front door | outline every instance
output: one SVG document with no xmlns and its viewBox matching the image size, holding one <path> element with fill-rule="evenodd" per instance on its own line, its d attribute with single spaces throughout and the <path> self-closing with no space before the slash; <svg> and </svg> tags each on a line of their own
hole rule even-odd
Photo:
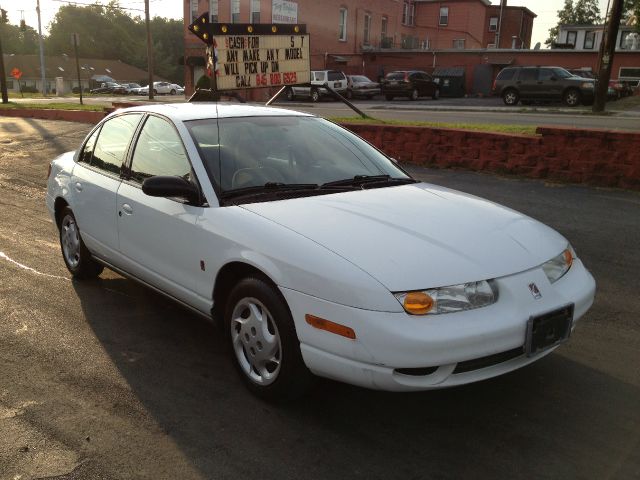
<svg viewBox="0 0 640 480">
<path fill-rule="evenodd" d="M 126 263 L 125 269 L 132 274 L 181 300 L 193 305 L 206 304 L 204 299 L 198 299 L 196 293 L 196 282 L 201 266 L 194 245 L 196 218 L 203 213 L 204 207 L 191 205 L 181 199 L 152 197 L 145 194 L 140 187 L 146 178 L 159 175 L 177 176 L 196 181 L 181 140 L 174 126 L 166 119 L 152 115 L 147 118 L 141 130 L 133 151 L 130 172 L 120 186 L 117 196 L 119 247 Z"/>
</svg>

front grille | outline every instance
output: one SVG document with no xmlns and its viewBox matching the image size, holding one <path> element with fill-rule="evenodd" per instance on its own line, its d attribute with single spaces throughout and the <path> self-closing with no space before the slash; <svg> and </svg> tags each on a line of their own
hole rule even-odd
<svg viewBox="0 0 640 480">
<path fill-rule="evenodd" d="M 520 356 L 524 354 L 524 349 L 522 346 L 507 351 L 501 352 L 487 356 L 461 362 L 459 362 L 453 372 L 453 374 L 458 374 L 477 370 L 502 363 Z"/>
<path fill-rule="evenodd" d="M 439 367 L 431 367 L 411 368 L 407 368 L 395 369 L 396 372 L 404 375 L 415 376 L 424 376 L 429 375 L 435 372 Z"/>
</svg>

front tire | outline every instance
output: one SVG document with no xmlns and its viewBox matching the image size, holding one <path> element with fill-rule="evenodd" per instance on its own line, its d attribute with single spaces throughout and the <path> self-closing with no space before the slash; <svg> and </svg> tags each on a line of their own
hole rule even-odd
<svg viewBox="0 0 640 480">
<path fill-rule="evenodd" d="M 575 89 L 569 89 L 564 93 L 563 98 L 563 102 L 569 107 L 574 107 L 578 105 L 581 101 L 580 92 Z"/>
<path fill-rule="evenodd" d="M 433 95 L 432 94 L 432 99 L 434 100 L 438 100 L 439 98 L 440 93 L 439 89 L 436 89 Z"/>
<path fill-rule="evenodd" d="M 170 92 L 170 95 L 174 95 L 176 94 L 176 90 L 174 89 L 173 88 Z"/>
<path fill-rule="evenodd" d="M 320 92 L 316 89 L 315 88 L 311 90 L 310 95 L 312 102 L 316 103 L 317 102 L 320 100 Z"/>
<path fill-rule="evenodd" d="M 414 101 L 418 99 L 419 98 L 419 94 L 418 90 L 414 88 L 411 92 L 410 95 L 410 100 Z"/>
<path fill-rule="evenodd" d="M 228 299 L 225 314 L 225 325 L 231 346 L 233 363 L 247 387 L 256 395 L 266 400 L 276 401 L 295 398 L 306 392 L 312 382 L 312 375 L 304 364 L 300 350 L 300 346 L 292 317 L 286 302 L 277 289 L 260 276 L 249 276 L 238 283 L 232 290 Z"/>
<path fill-rule="evenodd" d="M 93 259 L 81 238 L 80 231 L 73 213 L 69 207 L 65 207 L 62 211 L 60 215 L 59 236 L 63 259 L 67 268 L 74 278 L 81 279 L 89 279 L 96 278 L 103 271 L 104 267 Z"/>
<path fill-rule="evenodd" d="M 288 88 L 286 91 L 286 98 L 290 101 L 294 101 L 295 99 L 295 95 L 292 88 Z"/>
</svg>

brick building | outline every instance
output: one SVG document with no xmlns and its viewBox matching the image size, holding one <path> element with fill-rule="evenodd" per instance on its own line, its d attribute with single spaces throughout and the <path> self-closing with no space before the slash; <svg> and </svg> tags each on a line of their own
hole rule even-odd
<svg viewBox="0 0 640 480">
<path fill-rule="evenodd" d="M 423 65 L 424 53 L 429 52 L 436 58 L 435 52 L 485 49 L 496 45 L 498 34 L 501 48 L 529 48 L 533 21 L 536 15 L 524 7 L 497 6 L 492 6 L 489 0 L 341 0 L 297 0 L 297 2 L 284 0 L 184 0 L 185 38 L 185 86 L 188 93 L 192 91 L 194 83 L 204 72 L 204 45 L 185 28 L 203 12 L 208 11 L 213 22 L 245 23 L 305 23 L 311 36 L 311 69 L 333 68 L 350 73 L 368 72 L 373 77 L 388 70 L 395 57 L 404 58 L 411 51 L 419 61 L 412 67 L 425 69 L 436 65 Z"/>
</svg>

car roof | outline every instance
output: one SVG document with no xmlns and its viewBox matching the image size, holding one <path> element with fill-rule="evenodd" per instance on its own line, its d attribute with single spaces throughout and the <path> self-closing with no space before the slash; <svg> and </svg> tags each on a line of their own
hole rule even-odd
<svg viewBox="0 0 640 480">
<path fill-rule="evenodd" d="M 249 117 L 250 116 L 295 116 L 314 117 L 310 114 L 281 108 L 276 108 L 253 105 L 229 103 L 201 102 L 196 102 L 192 103 L 180 103 L 147 105 L 143 105 L 116 110 L 117 113 L 128 112 L 145 112 L 161 114 L 175 120 L 184 121 L 213 118 Z"/>
</svg>

